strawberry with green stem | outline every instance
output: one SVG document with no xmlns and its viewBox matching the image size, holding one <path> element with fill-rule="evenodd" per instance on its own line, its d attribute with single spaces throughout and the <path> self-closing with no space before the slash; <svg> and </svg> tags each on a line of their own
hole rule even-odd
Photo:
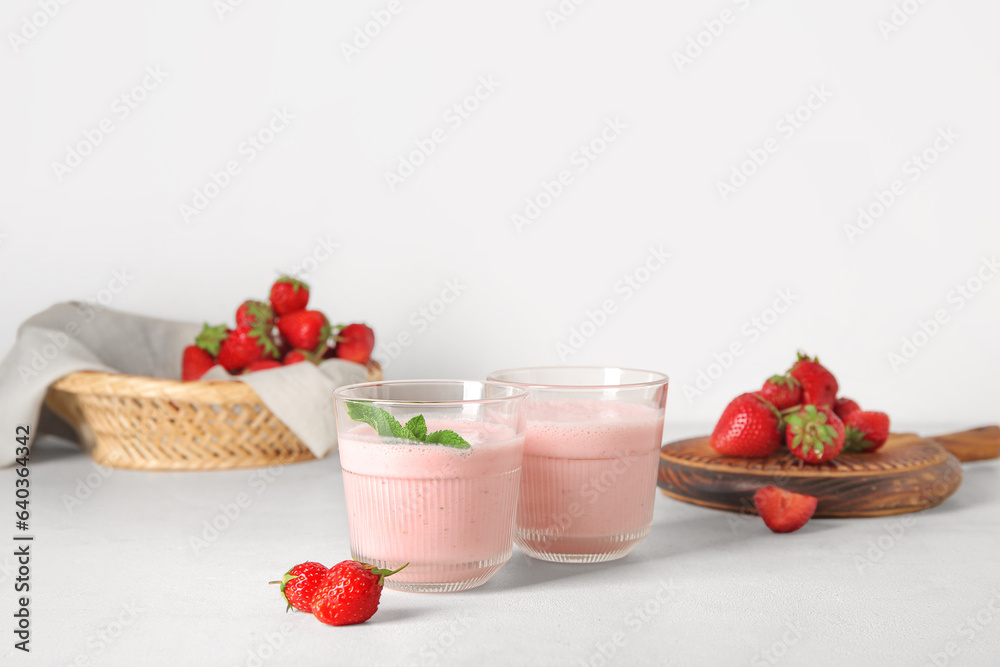
<svg viewBox="0 0 1000 667">
<path fill-rule="evenodd" d="M 339 626 L 363 623 L 376 613 L 379 603 L 385 577 L 395 574 L 408 565 L 404 565 L 394 570 L 381 569 L 371 565 L 349 560 L 337 564 L 330 569 L 318 587 L 312 602 L 314 616 L 324 624 Z"/>
<path fill-rule="evenodd" d="M 846 437 L 844 451 L 869 453 L 876 451 L 884 445 L 889 435 L 890 425 L 889 417 L 886 412 L 856 410 L 849 413 L 844 421 L 846 428 Z"/>
<path fill-rule="evenodd" d="M 802 385 L 802 403 L 826 407 L 833 405 L 839 388 L 837 381 L 833 374 L 820 363 L 818 359 L 810 357 L 799 351 L 797 361 L 787 373 L 793 377 Z"/>
<path fill-rule="evenodd" d="M 303 281 L 284 275 L 277 279 L 271 288 L 269 298 L 275 313 L 280 316 L 305 309 L 309 300 L 310 290 L 308 285 Z"/>
<path fill-rule="evenodd" d="M 294 348 L 308 351 L 317 356 L 321 356 L 326 350 L 332 330 L 330 323 L 326 317 L 321 311 L 311 310 L 300 310 L 283 315 L 277 321 L 277 327 L 284 341 Z"/>
<path fill-rule="evenodd" d="M 318 562 L 308 561 L 297 565 L 288 570 L 280 581 L 272 581 L 268 584 L 280 584 L 280 591 L 287 604 L 286 611 L 292 608 L 309 613 L 313 613 L 313 601 L 319 588 L 325 583 L 325 578 L 330 570 Z"/>
<path fill-rule="evenodd" d="M 786 424 L 785 437 L 787 446 L 793 455 L 808 463 L 817 464 L 831 460 L 842 451 L 845 440 L 845 425 L 828 407 L 819 407 L 809 404 L 785 418 Z"/>
<path fill-rule="evenodd" d="M 785 410 L 802 402 L 802 390 L 800 382 L 789 374 L 774 375 L 765 382 L 760 391 L 761 396 L 767 400 L 779 410 Z"/>
<path fill-rule="evenodd" d="M 745 393 L 735 398 L 727 406 L 715 427 L 709 439 L 710 446 L 721 454 L 729 456 L 758 458 L 772 455 L 781 445 L 782 416 L 775 406 L 765 399 L 754 393 Z"/>
</svg>

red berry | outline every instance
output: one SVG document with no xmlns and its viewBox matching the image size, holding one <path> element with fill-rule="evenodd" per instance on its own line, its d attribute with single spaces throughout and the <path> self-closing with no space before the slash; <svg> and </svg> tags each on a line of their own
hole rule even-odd
<svg viewBox="0 0 1000 667">
<path fill-rule="evenodd" d="M 885 443 L 888 437 L 890 428 L 890 418 L 885 412 L 856 410 L 848 415 L 845 421 L 846 429 L 846 438 L 845 451 L 862 452 L 874 452 L 881 448 Z"/>
<path fill-rule="evenodd" d="M 282 336 L 292 347 L 320 354 L 324 351 L 331 333 L 331 327 L 326 317 L 321 311 L 311 310 L 300 310 L 281 316 L 277 322 L 278 329 Z"/>
<path fill-rule="evenodd" d="M 275 313 L 280 316 L 305 309 L 309 300 L 309 286 L 304 282 L 288 276 L 281 276 L 272 286 L 270 292 L 270 300 Z"/>
<path fill-rule="evenodd" d="M 313 354 L 307 351 L 295 349 L 288 352 L 285 356 L 283 361 L 284 365 L 290 365 L 307 361 L 314 363 L 317 363 Z"/>
<path fill-rule="evenodd" d="M 260 328 L 268 331 L 273 327 L 274 317 L 274 312 L 271 306 L 265 302 L 253 300 L 246 300 L 237 309 L 235 318 L 237 327 L 244 326 L 250 328 Z"/>
<path fill-rule="evenodd" d="M 260 330 L 243 327 L 238 327 L 232 330 L 221 344 L 218 355 L 218 362 L 231 373 L 237 373 L 251 364 L 264 358 L 277 356 L 277 348 L 272 340 Z"/>
<path fill-rule="evenodd" d="M 814 514 L 817 506 L 817 498 L 808 495 L 795 493 L 773 486 L 769 486 L 759 489 L 754 496 L 754 504 L 759 514 L 769 529 L 776 533 L 783 533 L 794 532 L 806 524 Z"/>
<path fill-rule="evenodd" d="M 829 408 L 806 404 L 801 410 L 785 418 L 787 423 L 785 434 L 787 447 L 795 456 L 808 463 L 821 463 L 832 459 L 842 451 L 845 439 L 845 425 Z"/>
<path fill-rule="evenodd" d="M 833 405 L 833 410 L 841 420 L 846 422 L 847 416 L 853 412 L 860 410 L 859 405 L 850 398 L 837 398 Z"/>
<path fill-rule="evenodd" d="M 375 339 L 373 329 L 363 324 L 354 323 L 343 327 L 338 334 L 337 338 L 338 342 L 335 351 L 336 357 L 362 364 L 367 364 L 375 345 Z"/>
<path fill-rule="evenodd" d="M 807 356 L 800 352 L 797 361 L 790 370 L 789 374 L 799 381 L 802 387 L 802 403 L 820 406 L 830 406 L 834 403 L 838 389 L 838 383 L 833 374 L 815 359 Z"/>
<path fill-rule="evenodd" d="M 281 581 L 269 582 L 281 584 L 281 593 L 288 606 L 286 610 L 293 607 L 298 610 L 309 613 L 313 612 L 313 601 L 319 588 L 324 582 L 329 569 L 317 562 L 305 562 L 295 566 L 286 572 Z"/>
<path fill-rule="evenodd" d="M 212 367 L 216 364 L 215 359 L 207 352 L 196 345 L 189 345 L 184 349 L 182 357 L 182 366 L 181 379 L 184 381 L 192 381 L 200 378 Z"/>
<path fill-rule="evenodd" d="M 765 382 L 760 392 L 761 396 L 770 402 L 779 410 L 784 410 L 799 404 L 802 398 L 802 390 L 799 381 L 786 373 L 785 375 L 774 375 Z"/>
<path fill-rule="evenodd" d="M 244 371 L 245 372 L 251 372 L 283 367 L 282 363 L 273 359 L 262 359 L 248 364 Z"/>
<path fill-rule="evenodd" d="M 370 565 L 348 560 L 332 566 L 318 589 L 313 600 L 313 612 L 317 619 L 326 624 L 339 626 L 362 623 L 372 617 L 377 610 L 383 585 L 384 578 L 398 572 L 402 567 L 393 571 L 378 569 Z"/>
<path fill-rule="evenodd" d="M 710 445 L 718 452 L 728 456 L 751 457 L 765 457 L 775 452 L 781 446 L 780 417 L 775 407 L 758 395 L 751 393 L 745 393 L 732 400 L 724 411 L 710 437 Z"/>
</svg>

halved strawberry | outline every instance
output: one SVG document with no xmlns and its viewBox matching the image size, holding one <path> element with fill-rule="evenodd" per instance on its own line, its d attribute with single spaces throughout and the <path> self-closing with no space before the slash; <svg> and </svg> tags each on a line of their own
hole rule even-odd
<svg viewBox="0 0 1000 667">
<path fill-rule="evenodd" d="M 798 494 L 773 486 L 768 486 L 758 490 L 754 495 L 754 504 L 759 514 L 769 529 L 776 533 L 783 533 L 794 532 L 806 524 L 812 517 L 816 509 L 818 501 L 815 497 L 803 494 Z"/>
<path fill-rule="evenodd" d="M 888 437 L 890 428 L 890 418 L 885 412 L 858 410 L 850 413 L 845 421 L 846 431 L 845 451 L 860 452 L 874 452 L 881 448 L 885 443 Z"/>
</svg>

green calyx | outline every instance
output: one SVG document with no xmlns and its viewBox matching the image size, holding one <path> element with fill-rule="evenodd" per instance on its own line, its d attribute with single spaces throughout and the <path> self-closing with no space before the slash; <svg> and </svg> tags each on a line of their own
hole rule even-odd
<svg viewBox="0 0 1000 667">
<path fill-rule="evenodd" d="M 260 301 L 251 301 L 247 303 L 246 313 L 251 316 L 251 318 L 255 325 L 259 323 L 265 325 L 269 322 L 273 322 L 274 312 L 270 305 Z"/>
<path fill-rule="evenodd" d="M 324 315 L 324 323 L 320 330 L 317 347 L 311 352 L 318 357 L 322 355 L 328 347 L 332 332 L 332 328 L 330 322 Z"/>
<path fill-rule="evenodd" d="M 791 387 L 799 386 L 799 381 L 792 376 L 787 374 L 775 375 L 771 376 L 768 380 L 769 383 L 779 386 L 787 385 Z"/>
<path fill-rule="evenodd" d="M 228 331 L 225 324 L 214 326 L 205 323 L 202 330 L 195 338 L 195 344 L 200 348 L 212 355 L 213 357 L 217 357 L 222 343 L 228 335 Z"/>
<path fill-rule="evenodd" d="M 346 406 L 348 415 L 352 420 L 365 423 L 374 428 L 380 437 L 412 440 L 429 444 L 438 444 L 459 449 L 470 449 L 471 445 L 461 436 L 452 430 L 440 430 L 428 434 L 424 415 L 418 415 L 412 418 L 404 425 L 400 424 L 398 420 L 385 410 L 366 403 L 354 402 L 348 402 Z"/>
<path fill-rule="evenodd" d="M 865 432 L 852 426 L 847 426 L 843 451 L 850 452 L 865 452 L 874 447 L 875 443 L 867 439 Z"/>
<path fill-rule="evenodd" d="M 368 564 L 360 563 L 363 567 L 379 577 L 377 585 L 382 586 L 385 578 L 399 572 L 406 567 L 407 567 L 409 563 L 407 563 L 397 569 L 393 570 L 380 569 Z"/>
<path fill-rule="evenodd" d="M 826 446 L 832 445 L 837 436 L 837 431 L 835 427 L 827 423 L 827 415 L 817 410 L 815 405 L 807 405 L 800 412 L 786 417 L 786 421 L 790 428 L 793 438 L 789 447 L 793 449 L 800 449 L 804 454 L 811 450 L 818 456 L 822 456 Z"/>
<path fill-rule="evenodd" d="M 300 575 L 291 575 L 291 569 L 285 573 L 280 581 L 272 581 L 267 583 L 272 584 L 280 584 L 279 591 L 286 603 L 286 613 L 292 609 L 292 606 L 285 593 L 286 587 L 289 581 L 298 577 Z"/>
<path fill-rule="evenodd" d="M 310 289 L 308 284 L 302 281 L 287 275 L 281 275 L 276 281 L 276 283 L 281 283 L 290 284 L 296 292 L 302 289 L 310 290 Z"/>
<path fill-rule="evenodd" d="M 247 335 L 255 340 L 257 345 L 263 347 L 265 355 L 272 358 L 278 358 L 280 355 L 280 351 L 270 334 L 270 329 L 267 325 L 266 321 L 256 320 Z"/>
</svg>

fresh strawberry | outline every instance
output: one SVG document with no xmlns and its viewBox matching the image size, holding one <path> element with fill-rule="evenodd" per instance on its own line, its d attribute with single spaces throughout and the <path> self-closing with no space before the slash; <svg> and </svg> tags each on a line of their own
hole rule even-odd
<svg viewBox="0 0 1000 667">
<path fill-rule="evenodd" d="M 267 303 L 261 301 L 251 300 L 246 300 L 237 309 L 235 318 L 237 327 L 244 326 L 251 328 L 258 328 L 268 331 L 273 327 L 274 319 L 274 312 L 271 306 Z"/>
<path fill-rule="evenodd" d="M 372 617 L 377 610 L 385 577 L 396 573 L 407 565 L 395 570 L 386 570 L 348 559 L 332 567 L 319 587 L 313 600 L 313 612 L 316 618 L 326 624 L 338 626 L 362 623 Z"/>
<path fill-rule="evenodd" d="M 818 362 L 818 358 L 811 358 L 799 351 L 798 359 L 788 373 L 802 385 L 802 403 L 820 406 L 830 406 L 834 403 L 838 389 L 837 380 L 831 372 Z"/>
<path fill-rule="evenodd" d="M 189 345 L 184 349 L 182 357 L 182 366 L 181 379 L 184 381 L 192 381 L 200 378 L 212 367 L 216 364 L 215 359 L 207 352 L 196 345 Z"/>
<path fill-rule="evenodd" d="M 845 439 L 845 425 L 828 407 L 819 407 L 809 404 L 786 418 L 787 424 L 785 434 L 787 447 L 795 456 L 808 463 L 821 463 L 831 459 L 841 452 Z"/>
<path fill-rule="evenodd" d="M 758 490 L 754 495 L 754 504 L 759 514 L 769 529 L 776 533 L 783 533 L 794 532 L 806 524 L 814 514 L 817 506 L 817 498 L 808 495 L 795 493 L 773 486 L 768 486 Z"/>
<path fill-rule="evenodd" d="M 306 283 L 286 275 L 279 278 L 272 286 L 270 292 L 270 301 L 275 313 L 280 316 L 305 309 L 309 300 L 309 287 Z"/>
<path fill-rule="evenodd" d="M 846 419 L 848 415 L 860 409 L 859 405 L 851 399 L 842 397 L 835 400 L 832 408 L 839 418 L 846 423 Z"/>
<path fill-rule="evenodd" d="M 786 373 L 785 375 L 774 375 L 765 382 L 760 392 L 761 396 L 772 404 L 779 410 L 785 410 L 801 403 L 802 391 L 799 381 Z"/>
<path fill-rule="evenodd" d="M 195 338 L 195 345 L 209 353 L 212 357 L 217 357 L 219 353 L 221 344 L 226 338 L 229 332 L 225 324 L 221 325 L 211 326 L 205 323 L 202 330 Z"/>
<path fill-rule="evenodd" d="M 309 613 L 313 613 L 313 601 L 320 586 L 324 584 L 329 569 L 317 562 L 304 562 L 293 567 L 285 573 L 282 580 L 269 582 L 271 584 L 280 584 L 280 591 L 287 604 L 286 612 L 292 608 Z"/>
<path fill-rule="evenodd" d="M 222 343 L 218 355 L 218 362 L 231 373 L 237 373 L 251 364 L 267 357 L 274 358 L 277 354 L 277 348 L 272 340 L 262 331 L 243 326 L 232 330 Z"/>
<path fill-rule="evenodd" d="M 889 416 L 885 412 L 857 410 L 849 413 L 845 421 L 846 429 L 846 436 L 845 451 L 860 452 L 875 452 L 885 444 L 889 434 L 890 424 Z"/>
<path fill-rule="evenodd" d="M 331 331 L 331 327 L 326 317 L 321 311 L 313 310 L 299 310 L 281 316 L 277 321 L 278 329 L 284 339 L 294 348 L 311 351 L 315 354 L 322 354 L 327 344 Z"/>
<path fill-rule="evenodd" d="M 303 350 L 295 349 L 286 354 L 283 361 L 284 365 L 290 365 L 307 361 L 316 364 L 318 363 L 315 356 L 311 352 Z"/>
<path fill-rule="evenodd" d="M 246 366 L 244 372 L 252 372 L 282 367 L 283 364 L 279 361 L 272 359 L 263 359 L 261 360 L 252 362 Z"/>
<path fill-rule="evenodd" d="M 354 323 L 344 327 L 338 332 L 335 354 L 339 358 L 363 364 L 367 364 L 370 359 L 375 343 L 374 333 L 371 328 L 363 324 Z"/>
<path fill-rule="evenodd" d="M 754 393 L 746 393 L 739 396 L 729 403 L 718 422 L 709 440 L 710 445 L 718 452 L 725 455 L 743 457 L 765 457 L 775 452 L 781 445 L 780 415 L 775 407 L 764 399 Z"/>
</svg>

